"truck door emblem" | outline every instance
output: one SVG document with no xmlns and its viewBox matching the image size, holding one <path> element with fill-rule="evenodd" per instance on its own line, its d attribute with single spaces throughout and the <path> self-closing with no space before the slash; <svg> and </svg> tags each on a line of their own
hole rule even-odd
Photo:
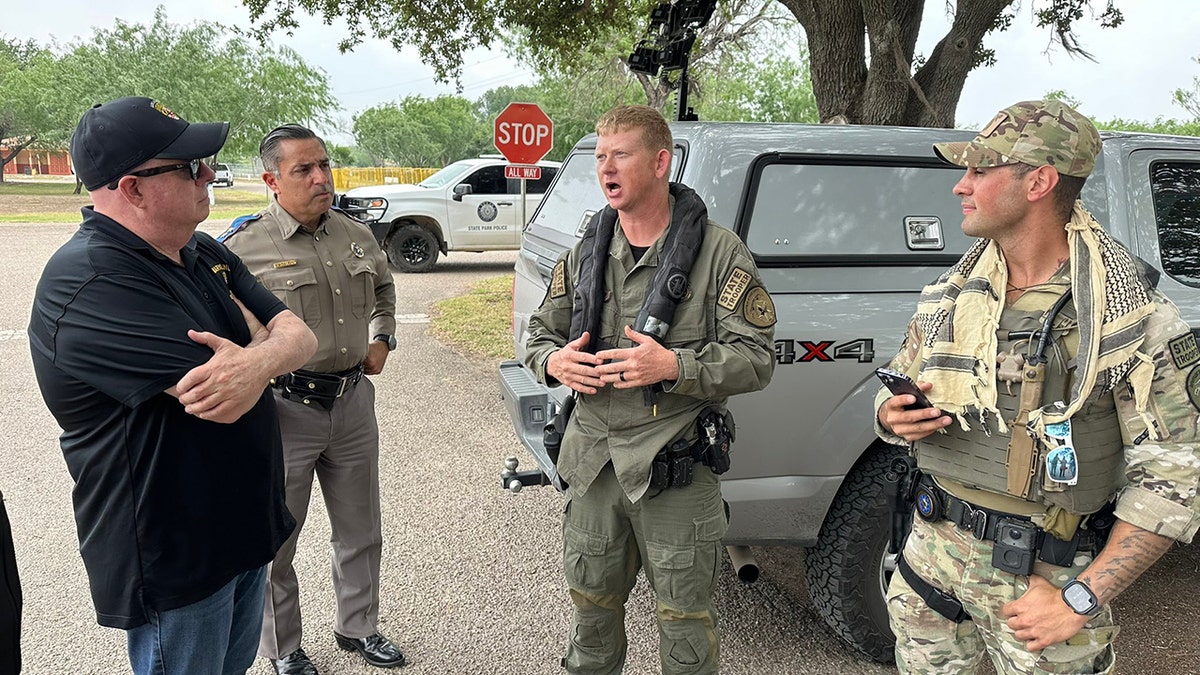
<svg viewBox="0 0 1200 675">
<path fill-rule="evenodd" d="M 490 222 L 496 218 L 498 214 L 498 210 L 495 204 L 489 201 L 484 201 L 477 207 L 477 214 L 480 220 L 484 222 Z"/>
</svg>

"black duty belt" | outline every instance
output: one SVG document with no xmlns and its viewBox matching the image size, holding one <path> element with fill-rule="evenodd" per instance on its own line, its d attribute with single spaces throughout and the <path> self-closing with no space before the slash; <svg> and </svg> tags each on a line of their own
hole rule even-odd
<svg viewBox="0 0 1200 675">
<path fill-rule="evenodd" d="M 1038 559 L 1056 566 L 1067 567 L 1073 564 L 1075 553 L 1079 551 L 1094 552 L 1101 548 L 1112 519 L 1104 514 L 1094 515 L 1091 529 L 1079 528 L 1070 541 L 1062 541 L 1033 524 L 1030 517 L 996 511 L 961 500 L 937 486 L 930 477 L 923 477 L 916 490 L 916 514 L 928 522 L 947 520 L 981 541 L 993 541 L 997 547 L 1024 549 L 1037 553 Z"/>
<path fill-rule="evenodd" d="M 327 373 L 299 370 L 276 377 L 271 382 L 271 386 L 278 390 L 284 399 L 299 401 L 306 405 L 317 405 L 327 410 L 332 408 L 335 401 L 354 388 L 364 375 L 363 365 L 359 365 L 344 371 L 333 373 Z"/>
</svg>

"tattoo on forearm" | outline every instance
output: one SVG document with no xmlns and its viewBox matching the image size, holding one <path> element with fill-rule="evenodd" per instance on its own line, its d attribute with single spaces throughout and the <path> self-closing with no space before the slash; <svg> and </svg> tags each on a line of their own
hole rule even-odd
<svg viewBox="0 0 1200 675">
<path fill-rule="evenodd" d="M 1173 540 L 1129 525 L 1122 529 L 1119 523 L 1113 537 L 1087 571 L 1084 578 L 1103 603 L 1109 602 L 1131 585 L 1172 546 Z"/>
</svg>

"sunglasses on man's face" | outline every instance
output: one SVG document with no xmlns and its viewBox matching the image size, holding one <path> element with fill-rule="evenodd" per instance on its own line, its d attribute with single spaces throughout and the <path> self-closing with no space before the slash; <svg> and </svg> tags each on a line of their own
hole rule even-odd
<svg viewBox="0 0 1200 675">
<path fill-rule="evenodd" d="M 200 172 L 200 168 L 202 163 L 200 159 L 193 159 L 188 162 L 166 165 L 127 173 L 123 176 L 147 177 L 176 171 L 184 169 L 188 169 L 192 180 L 197 180 Z M 116 191 L 120 178 L 108 185 L 108 189 Z"/>
</svg>

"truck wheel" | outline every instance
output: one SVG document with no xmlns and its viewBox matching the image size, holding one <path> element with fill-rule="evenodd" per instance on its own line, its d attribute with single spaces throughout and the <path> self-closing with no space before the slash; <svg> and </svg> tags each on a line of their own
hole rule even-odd
<svg viewBox="0 0 1200 675">
<path fill-rule="evenodd" d="M 886 589 L 896 565 L 896 556 L 888 554 L 887 547 L 890 539 L 893 507 L 883 490 L 884 477 L 893 459 L 903 454 L 904 449 L 888 445 L 878 450 L 869 451 L 848 474 L 827 515 L 815 546 L 806 549 L 805 572 L 809 594 L 818 613 L 839 636 L 875 660 L 886 663 L 893 660 L 895 639 L 889 626 L 886 602 Z"/>
<path fill-rule="evenodd" d="M 399 272 L 416 273 L 429 271 L 438 259 L 439 247 L 436 236 L 429 230 L 420 226 L 410 224 L 398 228 L 387 242 L 387 254 L 390 262 Z"/>
</svg>

